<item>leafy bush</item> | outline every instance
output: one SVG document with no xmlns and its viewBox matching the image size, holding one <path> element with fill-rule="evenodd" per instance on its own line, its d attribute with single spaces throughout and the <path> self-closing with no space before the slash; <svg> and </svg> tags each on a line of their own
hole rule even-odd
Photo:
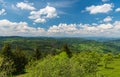
<svg viewBox="0 0 120 77">
<path fill-rule="evenodd" d="M 18 74 L 26 72 L 25 71 L 25 67 L 28 62 L 28 61 L 25 55 L 22 51 L 16 51 L 13 53 L 14 57 L 15 58 L 13 58 L 15 70 L 14 70 L 13 74 Z"/>
<path fill-rule="evenodd" d="M 8 59 L 2 58 L 0 56 L 0 77 L 8 77 L 8 75 L 12 75 L 12 73 L 14 70 L 13 65 L 13 61 Z"/>
<path fill-rule="evenodd" d="M 25 68 L 25 66 L 27 63 L 27 59 L 24 53 L 17 48 L 16 47 L 16 51 L 12 52 L 11 49 L 10 45 L 8 44 L 6 44 L 3 48 L 2 53 L 3 59 L 0 67 L 0 71 L 3 72 L 4 70 L 7 75 L 14 74 L 16 74 L 23 73 Z"/>
<path fill-rule="evenodd" d="M 10 45 L 9 44 L 5 44 L 2 51 L 2 60 L 1 58 L 2 62 L 1 60 L 0 70 L 2 74 L 3 75 L 7 75 L 5 76 L 10 75 L 11 75 L 14 70 L 15 70 L 14 66 L 14 62 L 12 58 L 13 56 Z"/>
<path fill-rule="evenodd" d="M 96 52 L 91 52 L 76 54 L 73 55 L 73 57 L 69 58 L 67 54 L 65 53 L 67 52 L 63 52 L 58 55 L 54 56 L 50 56 L 50 55 L 43 59 L 44 60 L 39 60 L 36 64 L 36 66 L 34 65 L 32 70 L 28 75 L 27 77 L 96 77 L 98 76 L 97 71 L 98 70 L 97 65 L 99 62 L 99 54 L 95 53 Z"/>
</svg>

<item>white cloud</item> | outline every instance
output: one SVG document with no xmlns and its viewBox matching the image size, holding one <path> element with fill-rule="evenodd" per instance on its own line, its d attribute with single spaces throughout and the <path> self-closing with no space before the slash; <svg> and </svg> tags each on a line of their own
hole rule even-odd
<svg viewBox="0 0 120 77">
<path fill-rule="evenodd" d="M 35 10 L 35 7 L 33 7 L 33 3 L 30 3 L 20 2 L 16 4 L 17 7 L 23 10 Z"/>
<path fill-rule="evenodd" d="M 93 5 L 89 7 L 86 7 L 86 11 L 89 11 L 91 15 L 92 14 L 103 13 L 107 13 L 112 10 L 113 6 L 113 4 L 104 4 L 102 5 L 96 5 L 98 6 Z"/>
<path fill-rule="evenodd" d="M 86 35 L 89 36 L 87 35 L 96 36 L 102 34 L 100 35 L 104 34 L 101 32 L 104 32 L 114 27 L 112 26 L 114 25 L 108 24 L 99 24 L 98 26 L 94 26 L 89 24 L 64 24 L 60 23 L 62 24 L 57 25 L 59 26 L 55 25 L 53 26 L 48 29 L 48 31 L 49 35 L 56 36 L 77 36 L 78 37 L 82 35 Z"/>
<path fill-rule="evenodd" d="M 109 22 L 112 21 L 112 17 L 108 16 L 102 20 L 105 22 Z"/>
<path fill-rule="evenodd" d="M 1 9 L 0 11 L 0 15 L 5 15 L 6 13 L 5 12 L 6 10 L 5 9 Z"/>
<path fill-rule="evenodd" d="M 62 24 L 57 25 L 59 26 L 54 25 L 48 29 L 48 33 L 55 33 L 59 34 L 57 33 L 62 34 L 67 34 L 65 33 L 70 34 L 72 34 L 77 30 L 76 25 L 77 24 L 69 24 L 69 25 L 61 23 Z"/>
<path fill-rule="evenodd" d="M 4 19 L 5 20 L 0 20 L 0 35 L 5 36 L 39 36 L 43 34 L 44 34 L 45 30 L 42 28 L 38 27 L 38 28 L 31 27 L 30 28 L 26 22 L 17 22 L 19 23 L 15 22 L 12 22 L 8 20 Z"/>
<path fill-rule="evenodd" d="M 97 24 L 93 23 L 95 24 L 69 24 L 61 23 L 57 25 L 54 25 L 48 28 L 49 29 L 40 28 L 42 27 L 34 28 L 36 27 L 31 27 L 25 22 L 12 22 L 8 20 L 4 19 L 5 20 L 0 20 L 0 35 L 3 36 L 60 36 L 58 37 L 63 36 L 70 36 L 74 37 L 74 36 L 78 37 L 85 36 L 101 36 L 112 37 L 112 36 L 116 37 L 120 37 L 120 21 L 116 21 L 113 23 L 109 23 Z"/>
<path fill-rule="evenodd" d="M 113 27 L 111 24 L 101 24 L 95 28 L 102 29 L 109 29 Z"/>
<path fill-rule="evenodd" d="M 114 11 L 119 12 L 120 12 L 120 8 L 118 8 Z"/>
<path fill-rule="evenodd" d="M 98 24 L 94 26 L 95 25 L 85 24 L 64 24 L 60 23 L 59 25 L 54 25 L 50 27 L 47 31 L 49 31 L 47 33 L 51 36 L 73 36 L 74 38 L 74 36 L 78 37 L 83 36 L 101 36 L 110 37 L 115 36 L 116 37 L 120 37 L 118 34 L 120 33 L 120 21 L 115 21 L 115 22 L 111 24 L 112 23 Z"/>
<path fill-rule="evenodd" d="M 38 11 L 34 11 L 30 12 L 29 20 L 30 19 L 34 20 L 35 23 L 42 23 L 46 22 L 47 19 L 49 19 L 53 18 L 58 17 L 57 14 L 56 8 L 49 6 L 44 7 L 46 8 L 41 9 Z"/>
<path fill-rule="evenodd" d="M 106 2 L 110 0 L 102 0 L 102 2 Z"/>
</svg>

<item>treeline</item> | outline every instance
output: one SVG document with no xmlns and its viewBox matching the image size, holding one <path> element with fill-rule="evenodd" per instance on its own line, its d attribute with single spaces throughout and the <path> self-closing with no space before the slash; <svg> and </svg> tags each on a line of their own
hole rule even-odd
<svg viewBox="0 0 120 77">
<path fill-rule="evenodd" d="M 23 37 L 4 37 L 0 38 L 0 50 L 1 50 L 4 44 L 4 43 L 8 43 L 11 44 L 11 48 L 14 49 L 15 49 L 16 46 L 18 46 L 22 49 L 21 50 L 27 51 L 25 52 L 31 53 L 37 46 L 41 51 L 46 52 L 50 52 L 58 50 L 60 50 L 63 45 L 67 43 L 69 46 L 70 50 L 74 52 L 75 50 L 75 52 L 86 51 L 84 50 L 89 51 L 87 50 L 93 51 L 106 52 L 118 53 L 120 50 L 120 41 L 118 40 L 109 41 L 105 41 L 101 42 L 92 40 L 88 40 L 80 38 L 44 38 L 46 37 L 40 38 L 35 38 L 25 37 L 27 38 Z"/>
</svg>

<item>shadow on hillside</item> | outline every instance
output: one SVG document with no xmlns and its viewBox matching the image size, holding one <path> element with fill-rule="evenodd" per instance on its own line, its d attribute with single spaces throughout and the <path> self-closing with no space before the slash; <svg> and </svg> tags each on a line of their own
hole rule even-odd
<svg viewBox="0 0 120 77">
<path fill-rule="evenodd" d="M 96 66 L 101 67 L 104 65 L 100 64 Z"/>
<path fill-rule="evenodd" d="M 29 72 L 22 72 L 20 73 L 13 74 L 16 76 L 28 73 Z"/>
</svg>

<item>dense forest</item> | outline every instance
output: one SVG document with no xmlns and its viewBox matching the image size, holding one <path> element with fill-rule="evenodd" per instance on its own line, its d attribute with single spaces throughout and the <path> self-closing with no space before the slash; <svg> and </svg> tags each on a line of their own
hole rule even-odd
<svg viewBox="0 0 120 77">
<path fill-rule="evenodd" d="M 12 36 L 14 37 L 0 37 L 0 77 L 119 77 L 119 68 L 118 70 L 120 63 L 120 40 L 118 39 L 104 38 L 93 38 L 95 39 L 89 38 L 91 39 L 85 38 L 60 38 L 40 37 L 18 37 Z M 115 74 L 112 73 L 112 76 L 110 73 L 115 71 L 116 71 Z"/>
</svg>

